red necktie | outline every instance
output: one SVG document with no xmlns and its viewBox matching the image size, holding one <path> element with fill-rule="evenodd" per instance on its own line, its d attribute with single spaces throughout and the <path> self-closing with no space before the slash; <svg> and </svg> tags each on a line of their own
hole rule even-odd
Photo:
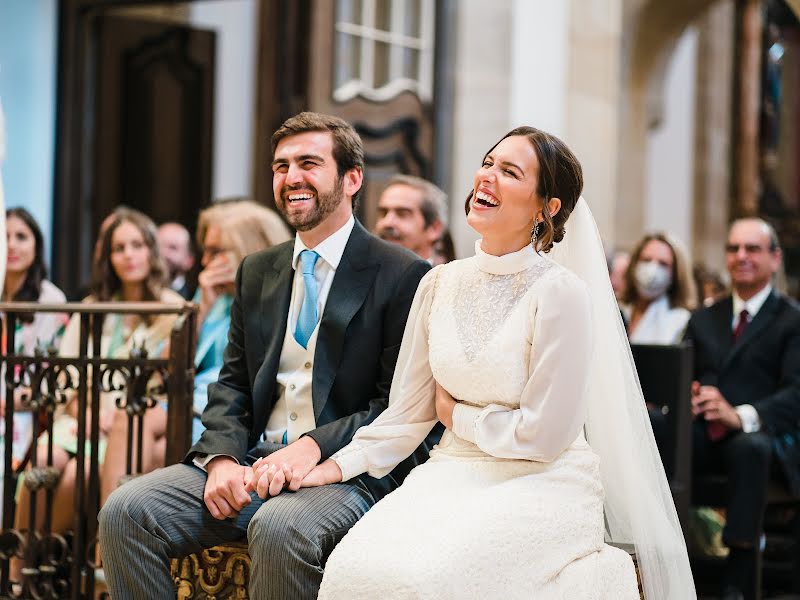
<svg viewBox="0 0 800 600">
<path fill-rule="evenodd" d="M 750 320 L 749 312 L 745 308 L 740 313 L 738 322 L 733 332 L 733 342 L 735 343 L 741 336 L 748 325 Z"/>
<path fill-rule="evenodd" d="M 707 423 L 707 434 L 710 440 L 715 442 L 721 440 L 727 433 L 727 428 L 721 423 L 717 421 Z M 733 342 L 736 343 L 741 336 L 748 325 L 750 320 L 749 312 L 744 308 L 739 315 L 739 319 L 733 333 Z"/>
</svg>

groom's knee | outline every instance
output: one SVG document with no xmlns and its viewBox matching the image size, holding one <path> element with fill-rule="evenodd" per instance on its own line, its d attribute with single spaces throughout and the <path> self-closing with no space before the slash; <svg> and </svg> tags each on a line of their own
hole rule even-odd
<svg viewBox="0 0 800 600">
<path fill-rule="evenodd" d="M 275 557 L 287 558 L 287 554 L 306 561 L 312 560 L 319 545 L 315 542 L 313 532 L 317 528 L 304 526 L 315 519 L 306 513 L 298 512 L 294 506 L 286 506 L 294 503 L 280 503 L 277 498 L 269 500 L 255 513 L 248 526 L 248 542 L 251 556 L 256 560 L 262 560 L 264 565 L 270 563 Z"/>
</svg>

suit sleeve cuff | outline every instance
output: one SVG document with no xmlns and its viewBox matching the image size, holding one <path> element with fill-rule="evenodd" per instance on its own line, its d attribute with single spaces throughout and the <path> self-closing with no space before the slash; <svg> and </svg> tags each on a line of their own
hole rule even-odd
<svg viewBox="0 0 800 600">
<path fill-rule="evenodd" d="M 742 423 L 742 431 L 745 433 L 751 433 L 761 431 L 761 421 L 757 411 L 752 405 L 744 404 L 734 407 Z"/>
<path fill-rule="evenodd" d="M 482 409 L 461 403 L 457 403 L 454 408 L 452 417 L 453 425 L 453 432 L 459 437 L 472 443 L 476 443 L 477 433 L 476 429 L 478 417 L 481 415 Z"/>
<path fill-rule="evenodd" d="M 339 467 L 342 473 L 342 482 L 347 481 L 368 471 L 369 466 L 366 454 L 361 449 L 353 449 L 349 450 L 345 449 L 334 454 L 330 457 Z"/>
<path fill-rule="evenodd" d="M 210 461 L 217 457 L 222 456 L 227 456 L 233 460 L 240 464 L 238 460 L 234 457 L 229 455 L 221 454 L 210 454 L 206 455 L 198 454 L 193 459 L 193 464 L 202 470 L 207 471 L 207 466 Z"/>
</svg>

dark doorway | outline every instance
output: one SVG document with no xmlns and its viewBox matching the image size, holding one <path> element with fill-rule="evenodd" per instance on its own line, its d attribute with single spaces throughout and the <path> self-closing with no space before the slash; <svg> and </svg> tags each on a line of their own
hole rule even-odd
<svg viewBox="0 0 800 600">
<path fill-rule="evenodd" d="M 96 231 L 100 221 L 120 203 L 139 209 L 157 222 L 178 221 L 192 230 L 199 208 L 211 201 L 211 183 L 215 42 L 215 33 L 182 25 L 122 17 L 103 16 L 97 20 L 98 58 L 96 98 L 95 163 L 92 199 L 92 230 Z"/>
</svg>

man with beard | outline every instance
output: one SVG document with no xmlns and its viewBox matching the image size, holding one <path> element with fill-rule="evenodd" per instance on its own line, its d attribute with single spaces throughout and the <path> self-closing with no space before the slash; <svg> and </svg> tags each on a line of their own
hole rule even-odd
<svg viewBox="0 0 800 600">
<path fill-rule="evenodd" d="M 191 237 L 188 230 L 181 224 L 173 222 L 167 222 L 158 227 L 158 244 L 160 253 L 166 263 L 171 288 L 187 300 L 191 299 L 194 293 L 194 287 L 189 280 L 190 273 L 195 263 L 195 258 L 192 248 Z"/>
<path fill-rule="evenodd" d="M 314 466 L 348 444 L 357 429 L 384 411 L 406 321 L 416 288 L 430 266 L 411 253 L 371 236 L 352 216 L 363 178 L 363 144 L 354 129 L 340 118 L 305 112 L 286 121 L 273 136 L 273 188 L 277 207 L 298 232 L 296 239 L 245 258 L 237 273 L 228 345 L 219 381 L 209 386 L 208 403 L 202 418 L 206 431 L 181 464 L 135 479 L 113 493 L 100 514 L 100 538 L 108 585 L 114 600 L 133 598 L 175 598 L 168 560 L 247 536 L 252 563 L 248 592 L 253 599 L 316 598 L 327 556 L 345 533 L 374 503 L 397 487 L 414 465 L 427 459 L 430 443 L 423 444 L 407 461 L 381 480 L 366 476 L 340 485 L 302 488 L 302 481 Z"/>
<path fill-rule="evenodd" d="M 378 207 L 378 220 L 375 227 L 375 233 L 384 240 L 403 246 L 429 262 L 434 259 L 434 246 L 444 232 L 447 195 L 433 184 L 421 178 L 407 175 L 396 175 L 389 182 L 380 197 Z"/>
</svg>

